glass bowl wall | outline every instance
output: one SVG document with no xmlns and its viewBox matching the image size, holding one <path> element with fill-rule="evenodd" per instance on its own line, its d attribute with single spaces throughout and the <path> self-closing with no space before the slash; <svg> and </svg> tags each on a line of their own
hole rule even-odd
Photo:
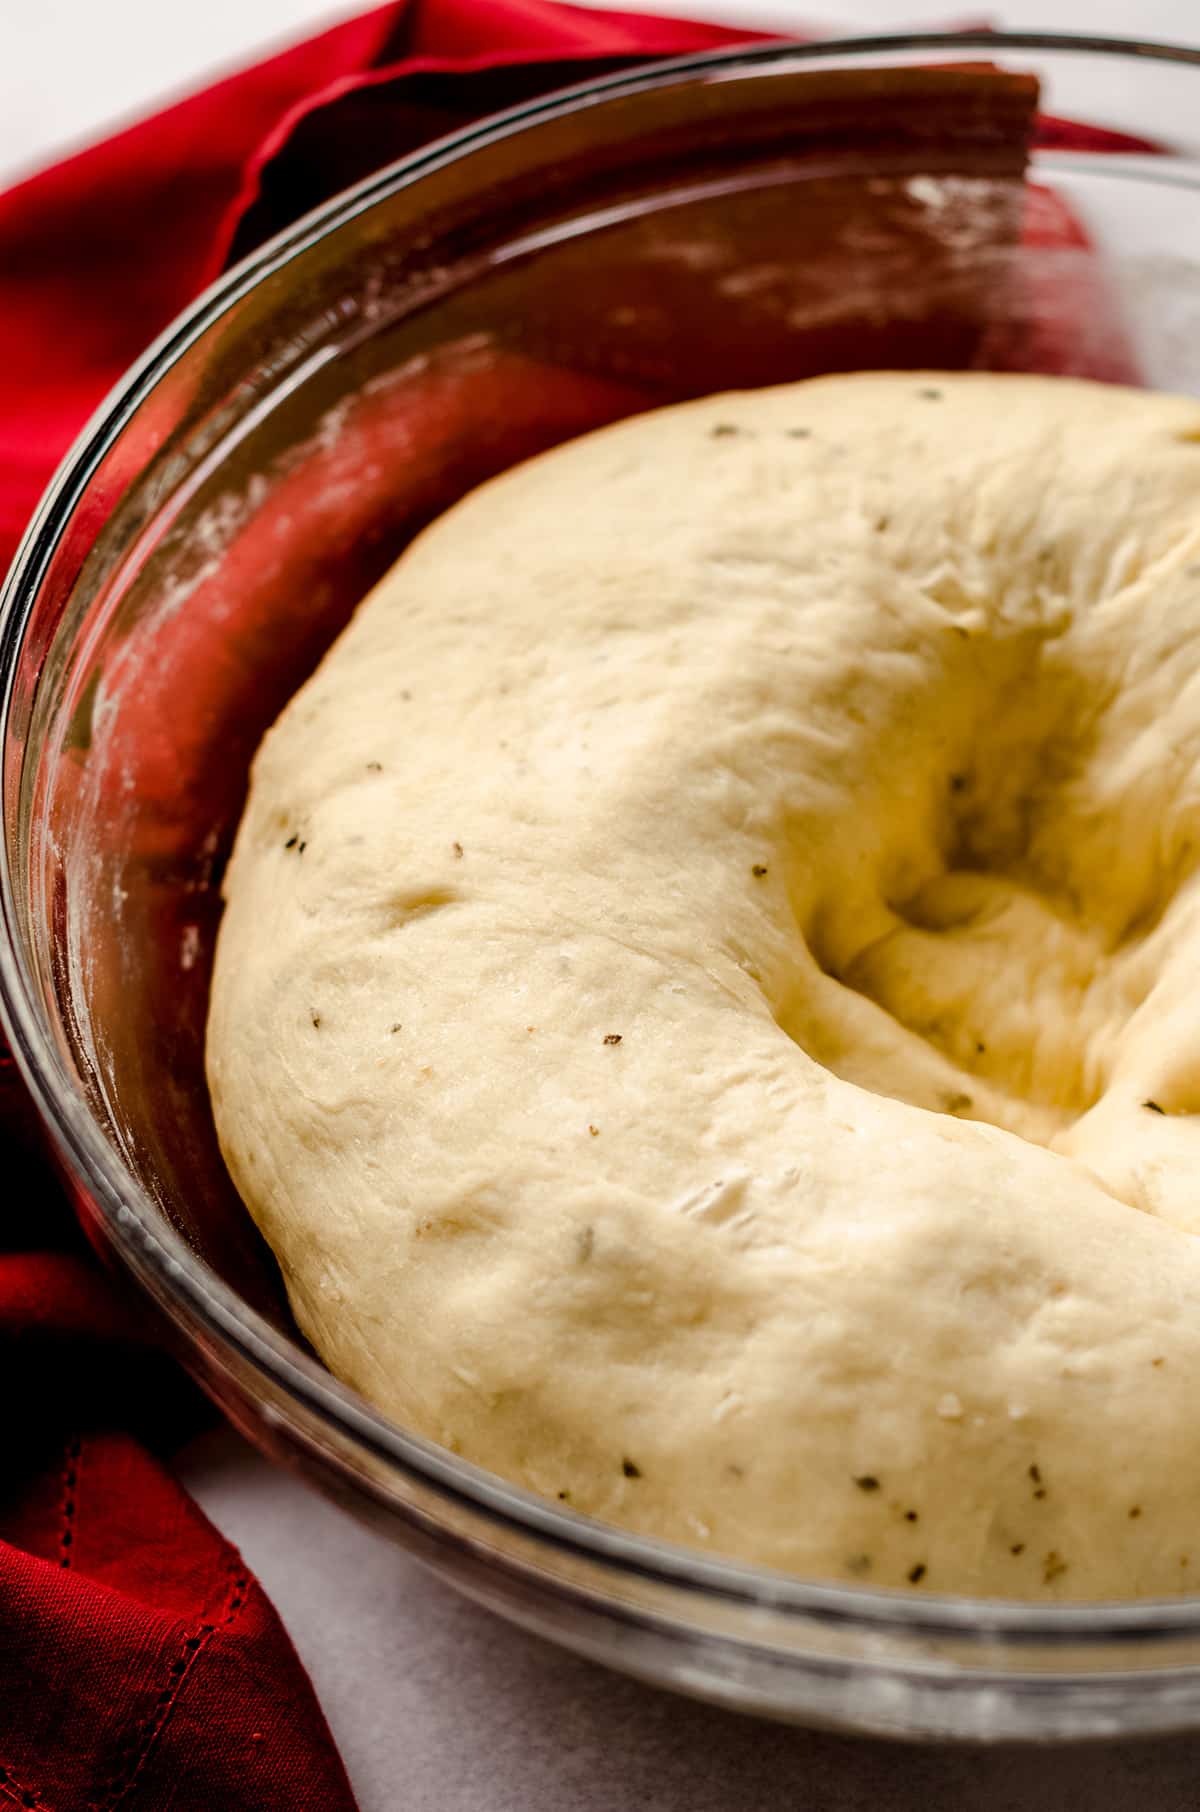
<svg viewBox="0 0 1200 1812">
<path fill-rule="evenodd" d="M 92 1239 L 136 1280 L 194 1371 L 248 1436 L 412 1548 L 481 1601 L 568 1645 L 648 1678 L 781 1717 L 908 1735 L 1053 1736 L 1160 1730 L 1200 1724 L 1200 1602 L 1037 1608 L 809 1584 L 628 1536 L 519 1491 L 389 1424 L 327 1374 L 296 1335 L 272 1263 L 220 1164 L 203 1084 L 202 1034 L 221 876 L 256 741 L 371 585 L 419 528 L 475 484 L 534 452 L 629 413 L 695 394 L 862 366 L 1055 370 L 1200 393 L 1200 181 L 1189 159 L 1200 136 L 1200 59 L 1185 53 L 1047 39 L 955 36 L 736 53 L 608 79 L 472 129 L 371 179 L 246 260 L 165 335 L 90 426 L 60 471 L 9 575 L 0 630 L 4 818 L 0 987 L 8 1030 Z M 1018 143 L 1038 76 L 1043 108 L 1156 140 L 1159 150 L 1038 150 L 1027 182 Z M 980 87 L 981 60 L 1012 78 Z"/>
</svg>

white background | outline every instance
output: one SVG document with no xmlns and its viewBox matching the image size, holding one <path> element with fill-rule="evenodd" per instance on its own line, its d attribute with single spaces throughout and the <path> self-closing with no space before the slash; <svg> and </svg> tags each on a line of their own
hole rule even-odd
<svg viewBox="0 0 1200 1812">
<path fill-rule="evenodd" d="M 1064 1754 L 911 1750 L 771 1728 L 649 1691 L 562 1655 L 464 1603 L 402 1555 L 261 1461 L 228 1432 L 216 1432 L 189 1452 L 184 1476 L 201 1503 L 239 1546 L 277 1604 L 309 1668 L 365 1812 L 708 1812 L 932 1812 L 961 1807 L 977 1812 L 1191 1812 L 1200 1802 L 1200 1743 L 1184 1741 Z M 11 178 L 224 69 L 356 10 L 307 0 L 0 0 L 0 180 Z M 840 33 L 983 19 L 999 26 L 1085 31 L 1200 43 L 1200 0 L 948 0 L 923 12 L 912 0 L 690 0 L 659 0 L 659 11 L 700 14 L 775 31 L 820 27 Z"/>
</svg>

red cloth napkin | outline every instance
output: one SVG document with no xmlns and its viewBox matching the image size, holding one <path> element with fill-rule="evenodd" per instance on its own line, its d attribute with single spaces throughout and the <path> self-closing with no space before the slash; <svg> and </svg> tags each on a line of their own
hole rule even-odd
<svg viewBox="0 0 1200 1812">
<path fill-rule="evenodd" d="M 0 1215 L 0 1353 L 10 1385 L 0 1486 L 0 1802 L 48 1812 L 350 1808 L 353 1798 L 306 1676 L 274 1611 L 238 1556 L 174 1483 L 160 1458 L 197 1420 L 198 1398 L 157 1350 L 142 1316 L 86 1257 L 69 1211 L 34 1149 L 13 1065 L 0 1044 L 0 1134 L 12 1179 Z M 734 42 L 735 34 L 694 24 L 572 9 L 535 0 L 415 0 L 384 6 L 214 87 L 0 196 L 0 569 L 69 440 L 143 347 L 225 262 L 370 168 L 469 120 L 600 68 Z M 1038 342 L 1045 369 L 1072 369 L 1071 315 L 1090 310 L 1106 321 L 1102 298 L 1086 276 Z M 1076 225 L 1044 195 L 1031 204 L 1029 241 L 1075 254 L 1087 246 Z M 1122 375 L 1119 343 L 1111 343 L 1104 375 Z M 1103 133 L 1091 148 L 1131 148 Z M 1071 142 L 1074 129 L 1055 123 L 1056 142 Z"/>
<path fill-rule="evenodd" d="M 176 1485 L 160 1457 L 198 1421 L 199 1399 L 155 1346 L 142 1314 L 87 1256 L 65 1201 L 36 1150 L 13 1062 L 0 1043 L 0 1132 L 10 1180 L 0 1212 L 0 1359 L 8 1387 L 0 1487 L 0 1803 L 56 1812 L 251 1812 L 316 1812 L 353 1807 L 352 1793 L 306 1675 L 274 1610 L 238 1555 Z M 337 109 L 360 89 L 389 94 L 353 154 L 377 165 L 460 122 L 605 66 L 730 43 L 737 35 L 700 25 L 570 9 L 535 0 L 427 0 L 385 6 L 222 82 L 0 196 L 0 571 L 69 441 L 130 363 L 218 269 L 226 255 L 320 200 L 322 189 L 298 177 L 294 156 L 279 177 L 273 159 L 303 127 L 303 147 L 334 187 L 344 162 L 346 121 Z"/>
</svg>

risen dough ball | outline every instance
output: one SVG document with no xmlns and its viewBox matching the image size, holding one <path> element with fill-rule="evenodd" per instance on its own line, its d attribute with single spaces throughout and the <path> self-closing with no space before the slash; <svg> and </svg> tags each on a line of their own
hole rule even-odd
<svg viewBox="0 0 1200 1812">
<path fill-rule="evenodd" d="M 1055 1599 L 1189 1590 L 1200 1574 L 1200 892 L 1200 404 L 1061 380 L 865 374 L 707 400 L 630 421 L 569 445 L 489 483 L 424 533 L 380 586 L 263 743 L 227 883 L 208 1042 L 212 1101 L 231 1174 L 281 1262 L 298 1321 L 332 1369 L 398 1421 L 538 1492 L 633 1529 L 816 1577 Z"/>
</svg>

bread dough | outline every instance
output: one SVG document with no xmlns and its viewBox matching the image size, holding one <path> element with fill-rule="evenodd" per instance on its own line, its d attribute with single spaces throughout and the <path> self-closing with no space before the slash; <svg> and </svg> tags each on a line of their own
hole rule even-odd
<svg viewBox="0 0 1200 1812">
<path fill-rule="evenodd" d="M 212 1102 L 231 1175 L 279 1259 L 299 1324 L 332 1369 L 398 1422 L 551 1499 L 635 1530 L 812 1577 L 1046 1600 L 1186 1592 L 1200 1574 L 1200 883 L 1200 403 L 1062 380 L 968 375 L 842 376 L 673 407 L 577 440 L 487 484 L 426 531 L 388 575 L 262 744 L 227 880 L 207 1044 Z"/>
</svg>

